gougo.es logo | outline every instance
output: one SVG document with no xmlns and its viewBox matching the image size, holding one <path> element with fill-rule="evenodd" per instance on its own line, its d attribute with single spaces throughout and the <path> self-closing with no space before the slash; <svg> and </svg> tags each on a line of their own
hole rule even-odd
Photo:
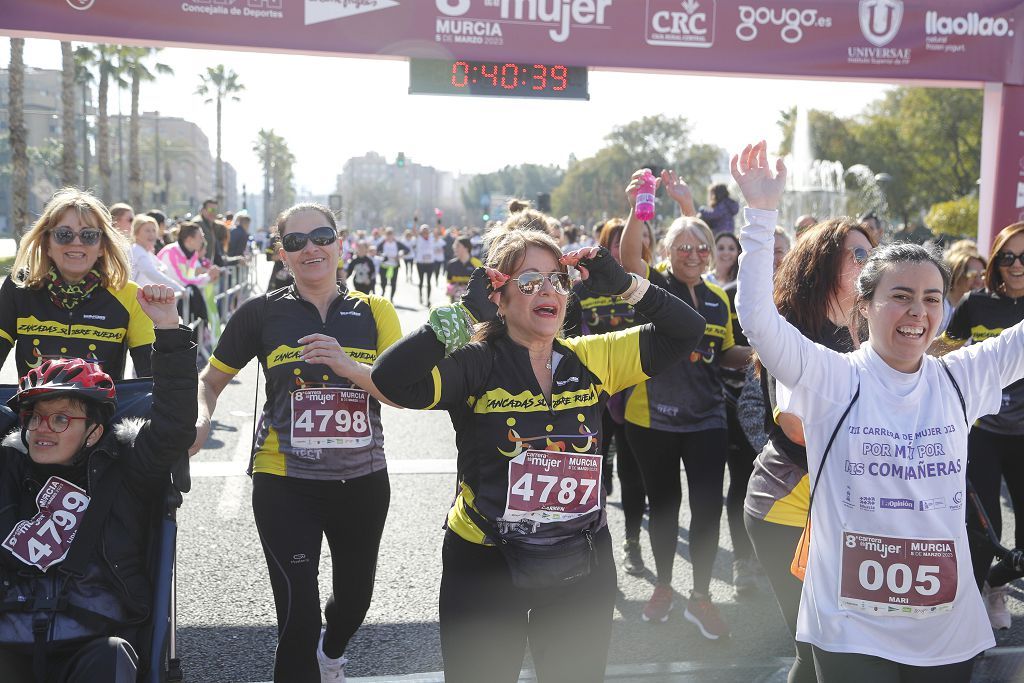
<svg viewBox="0 0 1024 683">
<path fill-rule="evenodd" d="M 804 28 L 816 27 L 827 28 L 832 26 L 832 17 L 820 16 L 817 9 L 775 8 L 742 5 L 738 7 L 740 20 L 736 30 L 737 37 L 744 42 L 750 42 L 757 38 L 760 26 L 779 26 L 781 39 L 790 45 L 798 42 L 804 37 Z"/>
</svg>

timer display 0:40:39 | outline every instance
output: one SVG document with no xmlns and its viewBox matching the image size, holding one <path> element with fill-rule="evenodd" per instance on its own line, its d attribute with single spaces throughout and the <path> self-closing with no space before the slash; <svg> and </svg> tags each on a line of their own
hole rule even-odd
<svg viewBox="0 0 1024 683">
<path fill-rule="evenodd" d="M 497 64 L 482 64 L 476 67 L 465 61 L 455 61 L 452 66 L 451 85 L 458 88 L 464 88 L 479 81 L 471 75 L 479 69 L 481 80 L 490 80 L 492 86 L 510 90 L 528 86 L 531 80 L 530 90 L 541 91 L 549 88 L 549 78 L 552 83 L 550 90 L 558 92 L 566 90 L 568 83 L 568 68 L 563 65 L 548 66 L 534 63 L 532 70 L 522 69 L 516 63 L 507 63 L 499 67 Z M 521 71 L 531 71 L 534 73 L 521 75 Z"/>
</svg>

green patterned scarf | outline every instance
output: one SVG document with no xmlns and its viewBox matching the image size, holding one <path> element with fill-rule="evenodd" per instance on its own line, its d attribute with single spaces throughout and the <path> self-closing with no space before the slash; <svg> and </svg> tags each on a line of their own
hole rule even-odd
<svg viewBox="0 0 1024 683">
<path fill-rule="evenodd" d="M 51 267 L 46 285 L 47 291 L 53 303 L 58 307 L 67 310 L 72 310 L 88 298 L 96 288 L 102 284 L 102 274 L 95 269 L 90 270 L 79 283 L 70 284 L 64 279 L 56 268 Z"/>
</svg>

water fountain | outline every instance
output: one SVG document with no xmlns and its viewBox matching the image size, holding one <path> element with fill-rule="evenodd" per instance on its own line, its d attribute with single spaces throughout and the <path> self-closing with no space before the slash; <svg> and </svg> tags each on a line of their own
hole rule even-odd
<svg viewBox="0 0 1024 683">
<path fill-rule="evenodd" d="M 779 220 L 785 227 L 791 227 L 799 216 L 809 214 L 821 220 L 830 217 L 846 215 L 848 208 L 846 177 L 848 173 L 841 162 L 815 158 L 811 140 L 808 112 L 804 105 L 797 106 L 791 154 L 785 157 L 785 162 L 789 170 L 786 191 L 781 203 Z"/>
</svg>

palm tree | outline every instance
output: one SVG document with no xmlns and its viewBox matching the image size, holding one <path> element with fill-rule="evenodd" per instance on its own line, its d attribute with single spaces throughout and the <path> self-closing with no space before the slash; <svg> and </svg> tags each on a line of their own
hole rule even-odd
<svg viewBox="0 0 1024 683">
<path fill-rule="evenodd" d="M 276 215 L 282 211 L 294 201 L 293 176 L 292 168 L 296 158 L 290 151 L 286 141 L 272 130 L 261 129 L 252 148 L 257 155 L 263 168 L 264 180 L 263 210 L 265 223 L 271 223 Z"/>
<path fill-rule="evenodd" d="M 219 204 L 222 200 L 224 192 L 223 181 L 222 156 L 222 101 L 228 97 L 235 101 L 240 101 L 236 94 L 244 90 L 245 86 L 238 81 L 238 74 L 221 64 L 214 67 L 207 67 L 205 74 L 200 74 L 200 83 L 194 94 L 204 97 L 207 104 L 216 101 L 216 197 Z"/>
<path fill-rule="evenodd" d="M 11 38 L 9 73 L 9 136 L 12 159 L 12 171 L 11 192 L 13 231 L 16 237 L 20 237 L 28 228 L 29 218 L 28 204 L 29 198 L 28 173 L 27 134 L 24 118 L 24 38 Z"/>
<path fill-rule="evenodd" d="M 62 109 L 62 144 L 61 171 L 60 175 L 61 184 L 66 186 L 78 184 L 78 177 L 74 106 L 75 102 L 74 94 L 76 79 L 76 67 L 73 49 L 70 41 L 61 41 L 62 61 L 62 91 L 61 95 Z"/>
<path fill-rule="evenodd" d="M 88 189 L 90 185 L 90 155 L 88 113 L 88 108 L 91 103 L 89 95 L 89 87 L 94 82 L 95 78 L 90 68 L 93 63 L 94 55 L 92 49 L 86 46 L 79 46 L 74 53 L 76 81 L 81 87 L 81 105 L 82 127 L 81 131 L 82 153 L 82 187 Z"/>
<path fill-rule="evenodd" d="M 170 66 L 160 63 L 153 64 L 153 71 L 144 63 L 147 59 L 155 55 L 161 48 L 135 47 L 125 47 L 123 53 L 125 74 L 131 78 L 131 110 L 129 126 L 129 202 L 140 211 L 144 202 L 139 149 L 139 98 L 141 83 L 156 81 L 156 74 L 172 75 L 173 71 Z"/>
<path fill-rule="evenodd" d="M 121 75 L 119 53 L 119 48 L 112 45 L 96 44 L 93 49 L 81 48 L 79 53 L 82 57 L 82 65 L 95 66 L 99 74 L 96 146 L 100 187 L 100 196 L 103 201 L 110 202 L 112 198 L 112 172 L 109 147 L 110 141 L 108 109 L 108 97 L 112 79 L 116 88 L 123 88 L 126 84 Z"/>
<path fill-rule="evenodd" d="M 274 138 L 277 137 L 272 130 L 261 129 L 253 146 L 253 152 L 257 154 L 263 170 L 264 183 L 263 194 L 263 209 L 264 223 L 269 224 L 271 220 L 270 211 L 270 186 L 273 169 L 273 158 Z"/>
</svg>

